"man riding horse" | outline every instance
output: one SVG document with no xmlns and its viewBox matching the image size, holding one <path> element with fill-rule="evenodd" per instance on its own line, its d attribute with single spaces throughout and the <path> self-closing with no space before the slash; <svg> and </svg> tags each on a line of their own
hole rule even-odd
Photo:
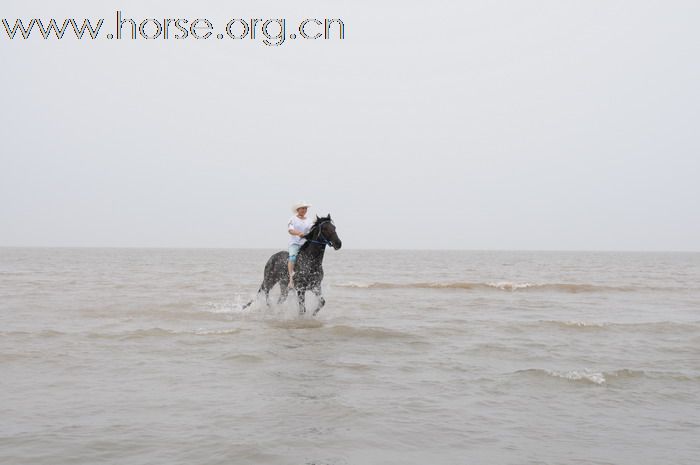
<svg viewBox="0 0 700 465">
<path fill-rule="evenodd" d="M 299 312 L 301 316 L 306 312 L 305 303 L 305 295 L 307 291 L 311 291 L 318 297 L 319 303 L 317 308 L 313 311 L 313 315 L 317 314 L 325 304 L 325 300 L 322 295 L 321 283 L 323 279 L 323 269 L 322 264 L 326 246 L 330 246 L 336 250 L 341 248 L 342 242 L 337 233 L 336 228 L 329 213 L 326 217 L 317 217 L 306 234 L 293 234 L 292 229 L 299 232 L 296 225 L 289 224 L 290 234 L 303 240 L 297 251 L 290 243 L 290 251 L 282 251 L 272 255 L 265 265 L 263 281 L 257 293 L 264 293 L 266 303 L 269 307 L 269 292 L 276 284 L 280 284 L 280 294 L 278 304 L 286 300 L 290 288 L 296 290 L 299 306 Z M 296 217 L 303 220 L 309 205 L 301 202 L 293 207 L 297 213 Z M 250 306 L 254 300 L 250 300 L 243 308 Z M 291 259 L 293 252 L 297 252 L 295 259 Z M 293 272 L 293 281 L 289 279 Z"/>
</svg>

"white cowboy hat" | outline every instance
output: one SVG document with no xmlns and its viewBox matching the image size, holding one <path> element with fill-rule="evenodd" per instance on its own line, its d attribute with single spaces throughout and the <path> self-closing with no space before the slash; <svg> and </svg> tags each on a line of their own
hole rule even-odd
<svg viewBox="0 0 700 465">
<path fill-rule="evenodd" d="M 311 204 L 304 202 L 296 202 L 292 207 L 292 212 L 296 214 L 298 209 L 303 207 L 307 207 L 307 208 L 312 206 Z"/>
</svg>

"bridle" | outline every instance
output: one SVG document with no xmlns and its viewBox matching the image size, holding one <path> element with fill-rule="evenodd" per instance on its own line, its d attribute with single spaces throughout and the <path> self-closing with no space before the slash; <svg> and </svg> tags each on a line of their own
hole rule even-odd
<svg viewBox="0 0 700 465">
<path fill-rule="evenodd" d="M 316 225 L 317 231 L 316 238 L 309 241 L 312 243 L 319 244 L 324 247 L 329 245 L 333 247 L 333 242 L 330 240 L 324 237 L 322 230 L 323 225 L 327 223 L 333 224 L 331 220 L 326 220 Z"/>
</svg>

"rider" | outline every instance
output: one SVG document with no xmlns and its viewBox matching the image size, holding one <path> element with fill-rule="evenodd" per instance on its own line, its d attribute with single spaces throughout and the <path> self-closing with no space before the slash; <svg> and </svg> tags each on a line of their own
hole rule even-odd
<svg viewBox="0 0 700 465">
<path fill-rule="evenodd" d="M 292 210 L 295 214 L 289 221 L 288 226 L 288 231 L 290 236 L 288 252 L 289 251 L 288 269 L 289 275 L 289 288 L 293 288 L 293 283 L 294 267 L 300 247 L 307 241 L 303 236 L 309 232 L 312 226 L 312 220 L 306 217 L 306 213 L 311 205 L 305 202 L 299 202 L 293 205 Z"/>
</svg>

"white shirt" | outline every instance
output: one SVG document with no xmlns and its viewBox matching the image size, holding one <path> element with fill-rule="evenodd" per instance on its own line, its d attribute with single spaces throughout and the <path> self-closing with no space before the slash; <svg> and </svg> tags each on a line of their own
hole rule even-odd
<svg viewBox="0 0 700 465">
<path fill-rule="evenodd" d="M 312 226 L 312 221 L 308 216 L 304 219 L 299 218 L 296 214 L 290 220 L 288 224 L 288 231 L 294 230 L 302 232 L 306 234 L 309 232 Z M 293 244 L 302 245 L 307 241 L 303 238 L 295 235 L 290 235 L 289 245 Z"/>
</svg>

